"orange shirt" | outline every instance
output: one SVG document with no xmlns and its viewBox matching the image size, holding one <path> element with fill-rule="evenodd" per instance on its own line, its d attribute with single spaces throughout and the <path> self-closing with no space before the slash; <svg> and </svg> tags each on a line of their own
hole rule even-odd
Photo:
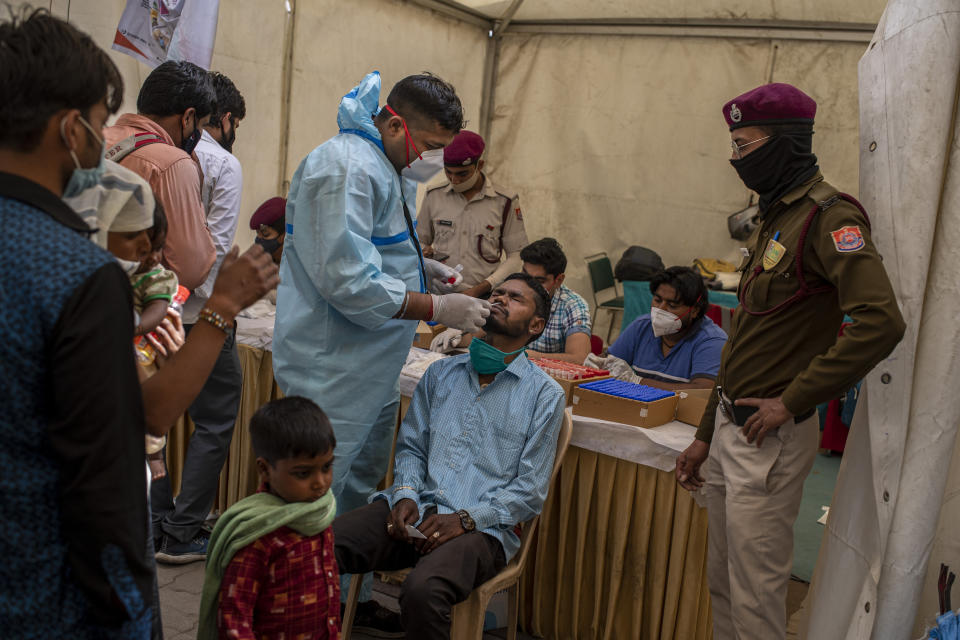
<svg viewBox="0 0 960 640">
<path fill-rule="evenodd" d="M 216 250 L 207 225 L 201 198 L 202 179 L 199 166 L 191 157 L 175 145 L 167 132 L 157 123 L 142 115 L 124 114 L 117 120 L 116 124 L 103 130 L 108 148 L 133 135 L 148 132 L 158 135 L 165 142 L 146 145 L 124 157 L 120 163 L 149 182 L 156 198 L 161 202 L 168 219 L 168 232 L 163 254 L 163 264 L 176 274 L 181 284 L 192 290 L 204 282 L 216 259 Z"/>
</svg>

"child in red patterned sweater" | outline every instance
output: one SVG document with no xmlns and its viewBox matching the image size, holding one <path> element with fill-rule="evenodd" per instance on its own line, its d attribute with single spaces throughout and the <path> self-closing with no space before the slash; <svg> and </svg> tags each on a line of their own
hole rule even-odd
<svg viewBox="0 0 960 640">
<path fill-rule="evenodd" d="M 339 638 L 340 578 L 334 554 L 332 524 L 337 506 L 330 490 L 335 439 L 328 418 L 318 406 L 306 398 L 292 396 L 272 401 L 257 411 L 250 421 L 250 435 L 262 484 L 257 493 L 234 504 L 219 519 L 210 539 L 197 640 L 231 639 L 250 640 L 279 637 L 316 640 Z"/>
</svg>

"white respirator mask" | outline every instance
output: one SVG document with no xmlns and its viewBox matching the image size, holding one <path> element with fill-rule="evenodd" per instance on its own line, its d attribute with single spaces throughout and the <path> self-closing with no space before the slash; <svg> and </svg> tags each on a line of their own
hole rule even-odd
<svg viewBox="0 0 960 640">
<path fill-rule="evenodd" d="M 682 321 L 680 317 L 668 311 L 652 306 L 650 315 L 651 317 L 651 326 L 655 337 L 659 337 L 676 333 L 682 329 Z"/>
<path fill-rule="evenodd" d="M 409 166 L 403 168 L 400 174 L 404 177 L 419 183 L 426 183 L 443 169 L 443 149 L 425 151 L 412 161 Z"/>
</svg>

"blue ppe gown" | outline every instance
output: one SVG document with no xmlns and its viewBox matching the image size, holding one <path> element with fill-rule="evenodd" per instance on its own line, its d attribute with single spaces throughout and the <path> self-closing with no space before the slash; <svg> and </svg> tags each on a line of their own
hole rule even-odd
<svg viewBox="0 0 960 640">
<path fill-rule="evenodd" d="M 386 156 L 372 116 L 378 111 L 380 76 L 374 71 L 341 100 L 338 114 L 339 134 L 316 148 L 302 161 L 292 179 L 286 210 L 286 234 L 278 288 L 273 360 L 276 382 L 285 395 L 302 395 L 316 402 L 330 418 L 337 440 L 332 487 L 340 514 L 365 504 L 386 471 L 399 405 L 398 377 L 414 338 L 417 321 L 394 319 L 408 291 L 423 291 L 424 281 L 418 250 L 409 232 L 403 209 L 404 200 L 415 217 L 416 183 L 400 177 Z"/>
</svg>

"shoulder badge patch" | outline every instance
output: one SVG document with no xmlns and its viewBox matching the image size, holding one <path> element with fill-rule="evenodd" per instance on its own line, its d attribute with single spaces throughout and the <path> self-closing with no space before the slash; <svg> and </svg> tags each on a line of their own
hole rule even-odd
<svg viewBox="0 0 960 640">
<path fill-rule="evenodd" d="M 837 251 L 842 253 L 853 252 L 864 248 L 865 242 L 859 226 L 853 225 L 851 226 L 846 226 L 831 232 L 832 237 Z"/>
<path fill-rule="evenodd" d="M 515 214 L 516 218 L 518 221 L 522 221 L 523 219 L 520 207 L 516 207 L 515 210 Z"/>
</svg>

